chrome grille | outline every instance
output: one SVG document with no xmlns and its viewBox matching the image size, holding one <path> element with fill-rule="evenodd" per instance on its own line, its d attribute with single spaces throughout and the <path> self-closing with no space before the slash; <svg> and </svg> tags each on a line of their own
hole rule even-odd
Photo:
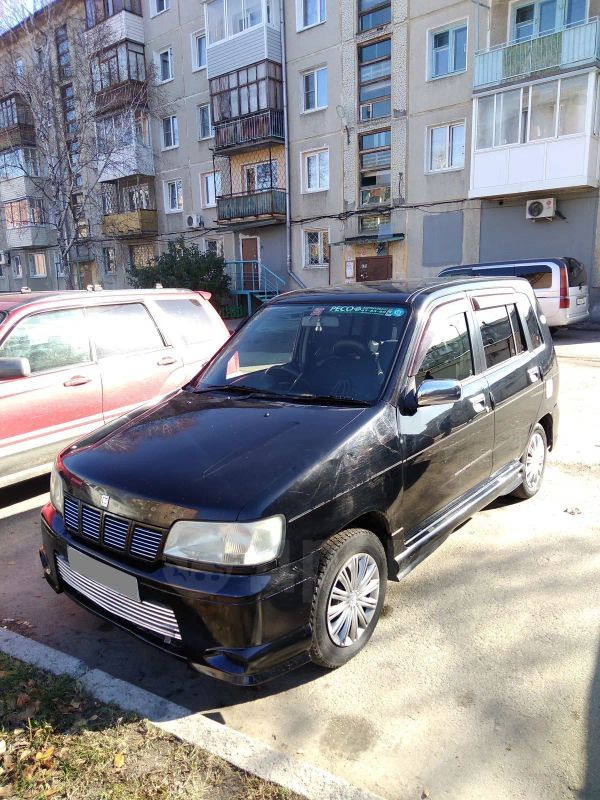
<svg viewBox="0 0 600 800">
<path fill-rule="evenodd" d="M 64 517 L 66 525 L 70 530 L 79 531 L 79 510 L 80 506 L 79 502 L 69 497 L 65 496 L 64 501 Z"/>
<path fill-rule="evenodd" d="M 66 584 L 96 605 L 117 617 L 127 621 L 142 629 L 172 640 L 182 640 L 177 620 L 173 611 L 164 606 L 144 601 L 137 602 L 105 586 L 74 571 L 63 557 L 57 556 L 57 566 L 60 577 Z"/>
<path fill-rule="evenodd" d="M 64 517 L 66 528 L 71 532 L 99 545 L 145 561 L 154 561 L 159 557 L 167 531 L 146 527 L 124 518 L 115 516 L 83 503 L 69 495 L 64 497 Z"/>
<path fill-rule="evenodd" d="M 153 560 L 156 558 L 161 545 L 163 537 L 161 533 L 138 526 L 135 526 L 133 534 L 130 549 L 131 554 L 147 559 Z"/>
<path fill-rule="evenodd" d="M 129 523 L 127 520 L 105 515 L 104 522 L 103 543 L 107 546 L 117 550 L 124 551 L 126 546 L 129 529 Z"/>
<path fill-rule="evenodd" d="M 100 536 L 101 518 L 101 512 L 96 509 L 86 506 L 82 506 L 81 523 L 81 527 L 83 535 L 96 541 L 99 541 Z"/>
</svg>

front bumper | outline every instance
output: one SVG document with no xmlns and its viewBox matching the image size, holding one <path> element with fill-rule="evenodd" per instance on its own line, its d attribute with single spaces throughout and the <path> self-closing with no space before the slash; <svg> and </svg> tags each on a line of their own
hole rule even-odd
<svg viewBox="0 0 600 800">
<path fill-rule="evenodd" d="M 49 505 L 42 512 L 42 546 L 40 553 L 46 579 L 57 593 L 63 591 L 85 608 L 154 645 L 188 662 L 199 671 L 238 685 L 252 685 L 271 679 L 307 661 L 311 638 L 310 615 L 318 553 L 312 553 L 299 561 L 259 574 L 228 574 L 188 569 L 164 563 L 149 571 L 119 561 L 111 554 L 90 549 L 86 544 L 66 531 L 62 516 Z M 135 605 L 100 585 L 85 580 L 68 568 L 68 547 L 74 548 L 105 564 L 136 577 L 144 614 L 139 613 L 139 604 Z M 157 624 L 150 631 L 143 617 L 149 613 L 154 621 L 160 610 L 176 622 L 165 631 Z"/>
</svg>

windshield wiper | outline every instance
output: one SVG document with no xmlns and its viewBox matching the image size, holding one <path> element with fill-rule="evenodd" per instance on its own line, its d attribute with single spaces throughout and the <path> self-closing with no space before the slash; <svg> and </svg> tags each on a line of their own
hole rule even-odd
<svg viewBox="0 0 600 800">
<path fill-rule="evenodd" d="M 316 404 L 329 405 L 343 405 L 355 407 L 367 407 L 371 404 L 369 402 L 341 396 L 333 395 L 317 395 L 305 394 L 307 395 L 288 396 L 292 399 Z"/>
<path fill-rule="evenodd" d="M 274 397 L 280 399 L 286 396 L 280 393 L 265 389 L 262 389 L 236 384 L 230 385 L 218 385 L 192 389 L 193 392 L 197 394 L 216 392 L 238 393 L 247 396 L 256 395 L 270 397 Z"/>
</svg>

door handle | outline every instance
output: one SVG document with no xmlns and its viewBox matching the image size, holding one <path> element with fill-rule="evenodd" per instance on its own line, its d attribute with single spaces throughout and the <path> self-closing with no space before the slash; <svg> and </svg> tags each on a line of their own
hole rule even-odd
<svg viewBox="0 0 600 800">
<path fill-rule="evenodd" d="M 539 380 L 540 380 L 541 376 L 540 368 L 537 366 L 532 368 L 528 369 L 528 374 L 530 383 L 534 383 Z"/>
<path fill-rule="evenodd" d="M 157 363 L 158 366 L 167 366 L 175 364 L 177 360 L 175 357 L 171 356 L 165 356 L 160 359 Z"/>
<path fill-rule="evenodd" d="M 77 375 L 66 381 L 63 385 L 68 388 L 82 386 L 90 383 L 92 379 L 89 377 L 81 375 Z"/>
<path fill-rule="evenodd" d="M 486 400 L 485 394 L 481 393 L 472 397 L 470 400 L 471 403 L 475 412 L 479 414 L 480 413 L 486 412 L 486 413 L 490 410 Z"/>
</svg>

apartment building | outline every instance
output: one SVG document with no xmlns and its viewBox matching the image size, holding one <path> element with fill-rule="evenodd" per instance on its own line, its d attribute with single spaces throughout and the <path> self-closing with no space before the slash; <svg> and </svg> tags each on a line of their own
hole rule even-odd
<svg viewBox="0 0 600 800">
<path fill-rule="evenodd" d="M 598 73 L 600 62 L 599 0 L 336 0 L 86 0 L 81 6 L 88 30 L 104 26 L 125 72 L 118 73 L 99 108 L 99 128 L 110 127 L 125 84 L 137 82 L 140 52 L 158 90 L 151 120 L 141 115 L 131 121 L 137 134 L 124 150 L 120 169 L 103 177 L 103 208 L 88 242 L 93 261 L 83 262 L 82 277 L 109 287 L 125 285 L 128 266 L 142 267 L 164 249 L 169 238 L 179 236 L 227 259 L 234 292 L 251 308 L 269 295 L 287 288 L 393 277 L 434 277 L 443 266 L 487 260 L 572 255 L 587 264 L 593 284 L 600 287 L 598 217 L 600 111 Z M 0 247 L 15 252 L 0 224 Z M 0 278 L 0 290 L 17 280 Z"/>
</svg>

